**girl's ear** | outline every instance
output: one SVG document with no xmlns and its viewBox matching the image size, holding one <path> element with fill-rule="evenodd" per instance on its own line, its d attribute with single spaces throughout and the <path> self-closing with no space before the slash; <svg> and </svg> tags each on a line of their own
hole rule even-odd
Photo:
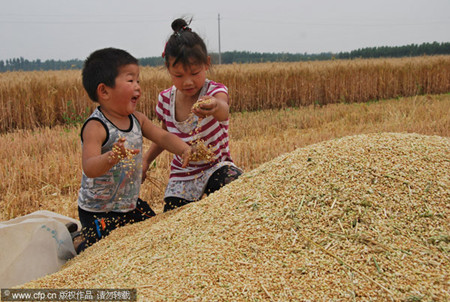
<svg viewBox="0 0 450 302">
<path fill-rule="evenodd" d="M 100 83 L 97 87 L 97 95 L 99 100 L 101 99 L 103 100 L 108 98 L 109 96 L 109 92 L 108 88 L 104 83 Z"/>
<path fill-rule="evenodd" d="M 211 63 L 211 58 L 209 55 L 207 58 L 207 65 L 205 66 L 207 71 L 208 70 L 209 70 Z"/>
</svg>

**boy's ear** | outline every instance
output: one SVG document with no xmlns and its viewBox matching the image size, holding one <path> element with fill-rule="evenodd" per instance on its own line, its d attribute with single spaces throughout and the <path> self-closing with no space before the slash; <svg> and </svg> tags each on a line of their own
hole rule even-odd
<svg viewBox="0 0 450 302">
<path fill-rule="evenodd" d="M 104 83 L 100 83 L 97 87 L 97 93 L 98 99 L 107 99 L 109 97 L 109 93 L 108 88 Z"/>
</svg>

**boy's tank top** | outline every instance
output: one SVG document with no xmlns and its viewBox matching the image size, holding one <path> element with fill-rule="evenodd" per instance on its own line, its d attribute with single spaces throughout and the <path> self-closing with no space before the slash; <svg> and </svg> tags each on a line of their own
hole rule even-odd
<svg viewBox="0 0 450 302">
<path fill-rule="evenodd" d="M 135 209 L 137 200 L 139 195 L 142 173 L 142 136 L 141 127 L 138 120 L 134 115 L 130 115 L 130 128 L 126 130 L 119 129 L 103 115 L 98 107 L 85 122 L 81 130 L 82 135 L 85 126 L 88 121 L 94 119 L 100 122 L 105 128 L 107 135 L 101 149 L 102 154 L 112 150 L 113 145 L 121 137 L 125 138 L 125 147 L 127 148 L 140 150 L 139 154 L 133 156 L 132 159 L 124 159 L 111 168 L 107 173 L 99 177 L 93 178 L 89 178 L 83 173 L 78 199 L 78 205 L 84 210 L 92 212 L 127 212 Z"/>
</svg>

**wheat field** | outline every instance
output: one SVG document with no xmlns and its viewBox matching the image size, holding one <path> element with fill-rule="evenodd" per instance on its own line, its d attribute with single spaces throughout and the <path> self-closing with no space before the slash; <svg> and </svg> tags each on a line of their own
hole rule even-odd
<svg viewBox="0 0 450 302">
<path fill-rule="evenodd" d="M 311 105 L 321 106 L 336 103 L 360 103 L 370 101 L 417 95 L 446 93 L 450 91 L 450 56 L 426 56 L 396 59 L 363 59 L 285 63 L 238 64 L 213 66 L 208 77 L 229 87 L 229 92 L 232 99 L 232 111 L 236 112 L 306 106 Z M 95 106 L 88 98 L 81 84 L 81 71 L 77 70 L 59 71 L 7 72 L 0 75 L 0 133 L 18 129 L 32 129 L 63 124 L 75 124 L 83 120 Z M 138 109 L 150 117 L 155 118 L 155 109 L 158 93 L 171 85 L 167 71 L 163 68 L 142 67 L 141 74 L 142 97 Z"/>
<path fill-rule="evenodd" d="M 230 123 L 230 146 L 232 155 L 237 165 L 248 172 L 284 153 L 315 143 L 354 134 L 388 132 L 409 132 L 446 137 L 450 137 L 450 94 L 409 97 L 376 102 L 351 104 L 332 104 L 325 106 L 310 106 L 249 112 L 232 113 Z M 40 209 L 51 210 L 77 219 L 77 197 L 81 176 L 81 151 L 79 134 L 80 125 L 70 126 L 45 127 L 34 130 L 20 130 L 0 135 L 0 162 L 0 203 L 1 211 L 0 220 L 8 220 Z M 171 155 L 164 151 L 148 174 L 148 180 L 142 185 L 141 198 L 149 202 L 155 212 L 162 212 L 163 194 L 168 178 Z"/>
</svg>

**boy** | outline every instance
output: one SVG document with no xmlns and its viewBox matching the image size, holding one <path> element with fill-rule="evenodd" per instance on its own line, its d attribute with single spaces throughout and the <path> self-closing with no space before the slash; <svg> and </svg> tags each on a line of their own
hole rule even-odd
<svg viewBox="0 0 450 302">
<path fill-rule="evenodd" d="M 76 249 L 78 253 L 108 234 L 114 229 L 129 223 L 138 222 L 154 216 L 154 212 L 146 202 L 138 198 L 141 183 L 142 167 L 142 146 L 143 136 L 173 153 L 181 156 L 184 167 L 188 164 L 191 148 L 178 137 L 156 126 L 141 112 L 135 111 L 137 103 L 141 95 L 138 60 L 124 50 L 112 48 L 105 48 L 93 52 L 85 61 L 82 73 L 83 85 L 91 100 L 100 104 L 85 122 L 81 130 L 82 152 L 82 167 L 83 171 L 78 200 L 78 209 L 80 221 L 82 225 L 82 235 L 85 241 Z"/>
</svg>

